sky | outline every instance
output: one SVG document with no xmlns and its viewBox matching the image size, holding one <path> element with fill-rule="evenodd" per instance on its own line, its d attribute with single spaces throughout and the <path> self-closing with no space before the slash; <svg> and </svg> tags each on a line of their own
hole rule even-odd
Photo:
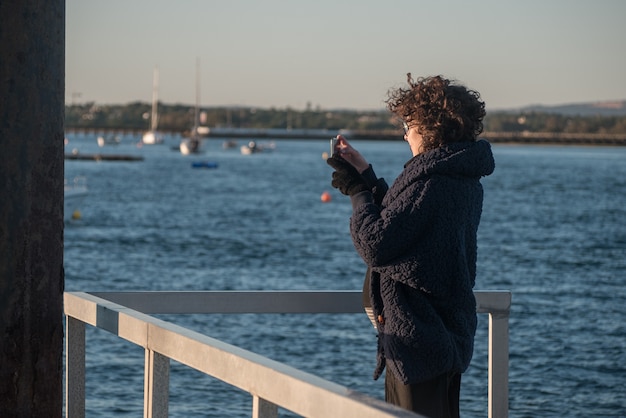
<svg viewBox="0 0 626 418">
<path fill-rule="evenodd" d="M 158 96 L 160 103 L 193 105 L 196 100 L 196 70 L 199 66 L 199 100 L 202 107 L 235 106 L 270 108 L 384 110 L 388 90 L 406 85 L 407 72 L 415 77 L 441 74 L 480 92 L 488 110 L 514 109 L 532 105 L 548 105 L 626 100 L 626 0 L 443 0 L 439 1 L 407 0 L 291 0 L 66 0 L 66 103 L 121 104 L 152 101 L 154 67 L 158 69 Z"/>
</svg>

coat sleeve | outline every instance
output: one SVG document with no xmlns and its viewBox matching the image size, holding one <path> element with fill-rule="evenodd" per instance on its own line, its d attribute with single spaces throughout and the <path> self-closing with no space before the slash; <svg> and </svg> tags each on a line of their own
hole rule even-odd
<svg viewBox="0 0 626 418">
<path fill-rule="evenodd" d="M 430 220 L 434 213 L 435 202 L 430 192 L 431 185 L 429 181 L 417 181 L 395 194 L 391 188 L 382 208 L 370 200 L 353 206 L 353 212 L 350 222 L 350 229 L 353 242 L 358 253 L 367 264 L 373 267 L 390 264 L 394 260 L 401 259 L 414 248 L 416 242 L 424 235 L 429 233 Z"/>
</svg>

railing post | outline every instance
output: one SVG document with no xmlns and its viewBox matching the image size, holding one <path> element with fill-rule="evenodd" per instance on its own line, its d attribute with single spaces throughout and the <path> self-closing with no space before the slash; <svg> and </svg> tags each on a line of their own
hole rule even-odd
<svg viewBox="0 0 626 418">
<path fill-rule="evenodd" d="M 252 418 L 278 418 L 278 406 L 264 399 L 254 395 L 253 398 L 253 411 Z"/>
<path fill-rule="evenodd" d="M 488 414 L 489 418 L 508 418 L 508 384 L 509 352 L 509 313 L 497 312 L 489 314 L 489 367 Z"/>
<path fill-rule="evenodd" d="M 66 315 L 66 418 L 85 418 L 85 322 Z"/>
<path fill-rule="evenodd" d="M 169 384 L 169 358 L 146 348 L 145 354 L 144 387 L 144 418 L 168 418 Z"/>
</svg>

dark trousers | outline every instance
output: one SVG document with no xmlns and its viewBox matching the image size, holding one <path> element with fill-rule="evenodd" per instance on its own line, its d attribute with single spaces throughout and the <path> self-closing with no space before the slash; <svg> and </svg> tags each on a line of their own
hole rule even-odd
<svg viewBox="0 0 626 418">
<path fill-rule="evenodd" d="M 389 403 L 393 404 L 431 418 L 459 418 L 459 405 L 461 374 L 455 373 L 449 373 L 443 374 L 431 380 L 415 384 L 406 385 L 396 378 L 388 368 L 385 375 L 385 400 Z"/>
</svg>

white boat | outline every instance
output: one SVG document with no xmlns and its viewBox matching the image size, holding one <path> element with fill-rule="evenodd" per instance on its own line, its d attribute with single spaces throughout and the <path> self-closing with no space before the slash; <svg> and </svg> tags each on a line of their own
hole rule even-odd
<svg viewBox="0 0 626 418">
<path fill-rule="evenodd" d="M 262 148 L 258 146 L 257 145 L 255 141 L 250 141 L 249 143 L 240 147 L 240 150 L 243 155 L 249 155 L 255 153 L 261 152 Z"/>
<path fill-rule="evenodd" d="M 199 113 L 200 91 L 200 62 L 197 58 L 196 65 L 196 101 L 194 115 L 194 123 L 190 137 L 184 138 L 181 142 L 179 147 L 181 154 L 186 155 L 198 153 L 200 152 L 201 142 L 201 138 L 199 134 Z"/>
<path fill-rule="evenodd" d="M 155 67 L 153 75 L 153 83 L 152 106 L 150 118 L 150 130 L 144 133 L 142 139 L 143 144 L 150 145 L 163 143 L 163 139 L 160 135 L 157 130 L 158 124 L 158 81 L 159 75 L 158 68 Z"/>
<path fill-rule="evenodd" d="M 64 221 L 67 222 L 73 219 L 78 219 L 82 216 L 80 211 L 83 202 L 88 193 L 88 190 L 86 184 L 86 179 L 83 177 L 75 177 L 70 184 L 66 178 L 64 186 Z"/>
<path fill-rule="evenodd" d="M 120 136 L 116 135 L 111 135 L 107 136 L 98 136 L 97 141 L 97 143 L 99 147 L 103 147 L 107 145 L 119 145 L 121 141 L 121 140 Z"/>
<path fill-rule="evenodd" d="M 275 144 L 272 142 L 268 144 L 259 144 L 254 141 L 250 141 L 248 144 L 241 146 L 240 150 L 243 155 L 248 155 L 262 152 L 275 149 Z"/>
<path fill-rule="evenodd" d="M 181 154 L 186 155 L 198 153 L 200 152 L 200 139 L 196 137 L 192 137 L 190 138 L 186 138 L 182 140 L 179 147 Z"/>
</svg>

